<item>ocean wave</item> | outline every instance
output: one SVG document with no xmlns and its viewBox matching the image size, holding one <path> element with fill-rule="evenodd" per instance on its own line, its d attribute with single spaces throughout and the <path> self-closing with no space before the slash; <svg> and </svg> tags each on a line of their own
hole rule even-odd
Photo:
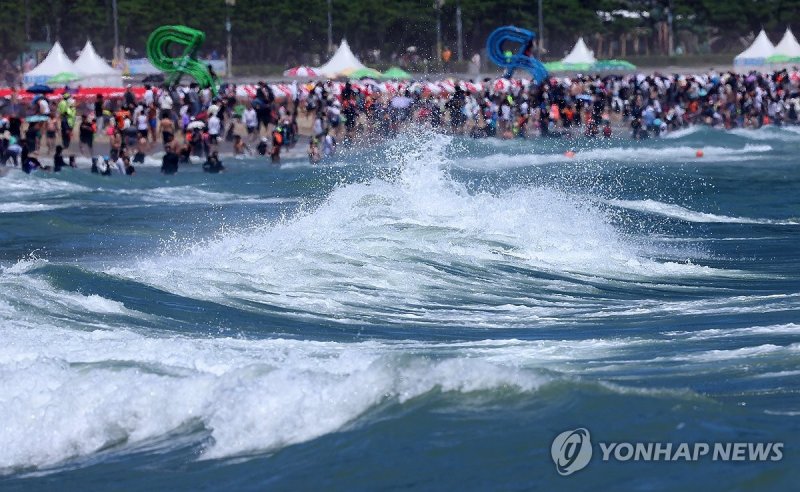
<svg viewBox="0 0 800 492">
<path fill-rule="evenodd" d="M 661 138 L 668 139 L 677 139 L 687 137 L 696 133 L 706 131 L 706 128 L 698 125 L 694 125 L 689 127 L 683 128 L 669 132 Z"/>
<path fill-rule="evenodd" d="M 748 295 L 717 297 L 696 300 L 666 301 L 642 300 L 633 307 L 624 305 L 620 306 L 610 306 L 605 310 L 578 315 L 591 319 L 606 319 L 616 317 L 652 317 L 657 315 L 664 316 L 686 316 L 737 315 L 753 313 L 759 314 L 790 311 L 800 308 L 800 294 L 755 295 Z M 706 288 L 703 292 L 708 293 L 713 291 Z"/>
<path fill-rule="evenodd" d="M 705 340 L 723 338 L 734 338 L 738 337 L 788 335 L 796 335 L 800 334 L 800 325 L 789 323 L 787 324 L 775 325 L 757 326 L 742 328 L 729 328 L 731 329 L 720 328 L 692 331 L 677 331 L 665 332 L 664 335 L 678 337 L 693 340 Z"/>
<path fill-rule="evenodd" d="M 759 129 L 738 129 L 728 130 L 732 134 L 749 140 L 760 141 L 799 142 L 800 136 L 794 127 L 782 127 L 766 126 Z"/>
<path fill-rule="evenodd" d="M 667 358 L 662 357 L 658 357 L 653 360 L 666 360 L 687 361 L 704 363 L 717 362 L 732 360 L 763 357 L 773 355 L 794 355 L 800 352 L 800 343 L 797 343 L 785 346 L 772 344 L 767 343 L 755 346 L 751 346 L 732 349 L 722 349 L 702 351 L 697 353 L 676 356 Z"/>
<path fill-rule="evenodd" d="M 655 261 L 659 251 L 651 249 L 645 238 L 633 238 L 614 227 L 602 208 L 582 197 L 545 187 L 518 188 L 498 194 L 470 191 L 440 168 L 448 164 L 441 151 L 450 140 L 440 136 L 414 149 L 397 149 L 398 174 L 391 177 L 337 187 L 322 205 L 302 211 L 289 219 L 229 233 L 223 238 L 190 244 L 177 240 L 174 252 L 133 265 L 108 269 L 108 273 L 119 275 L 189 297 L 243 305 L 287 308 L 298 316 L 321 316 L 342 321 L 392 321 L 420 323 L 465 323 L 490 326 L 559 316 L 575 309 L 587 309 L 580 297 L 586 293 L 585 277 L 626 280 L 703 277 L 722 273 L 690 262 Z M 571 291 L 578 302 L 570 307 L 564 298 Z"/>
<path fill-rule="evenodd" d="M 22 259 L 9 267 L 0 267 L 0 301 L 6 306 L 16 306 L 13 312 L 0 311 L 0 320 L 21 322 L 15 318 L 22 312 L 29 312 L 29 320 L 34 313 L 45 313 L 63 320 L 74 319 L 91 319 L 95 316 L 110 314 L 132 316 L 138 316 L 138 314 L 124 307 L 123 303 L 95 294 L 87 295 L 55 289 L 47 280 L 29 273 L 48 264 L 46 260 L 36 258 Z"/>
<path fill-rule="evenodd" d="M 645 200 L 626 200 L 613 199 L 605 201 L 610 205 L 617 207 L 674 218 L 689 222 L 706 223 L 762 224 L 783 225 L 798 225 L 800 222 L 792 220 L 756 219 L 750 218 L 726 216 L 694 211 L 674 204 L 665 203 L 649 199 Z"/>
<path fill-rule="evenodd" d="M 701 147 L 680 146 L 676 147 L 618 147 L 577 150 L 572 157 L 562 154 L 537 154 L 533 153 L 515 154 L 499 153 L 484 157 L 460 159 L 456 166 L 470 169 L 497 169 L 565 163 L 618 162 L 643 164 L 652 163 L 680 163 L 688 161 L 699 162 L 722 162 L 741 161 L 745 153 L 749 160 L 755 160 L 774 149 L 768 144 L 747 144 L 742 148 L 734 148 L 713 146 Z M 704 152 L 703 158 L 697 158 L 698 148 Z"/>
<path fill-rule="evenodd" d="M 183 427 L 202 426 L 210 437 L 200 458 L 206 459 L 272 451 L 342 429 L 375 406 L 388 403 L 400 404 L 432 392 L 465 393 L 492 391 L 519 393 L 533 392 L 551 379 L 537 371 L 501 365 L 472 356 L 459 356 L 456 352 L 441 357 L 443 347 L 429 346 L 419 355 L 399 354 L 403 347 L 377 342 L 347 344 L 274 339 L 263 340 L 168 338 L 145 337 L 126 331 L 75 331 L 45 325 L 36 330 L 15 327 L 6 330 L 8 338 L 0 351 L 0 407 L 5 423 L 0 429 L 0 470 L 7 473 L 22 469 L 52 466 L 108 448 L 130 446 L 165 435 Z"/>
<path fill-rule="evenodd" d="M 37 212 L 67 208 L 74 206 L 74 203 L 0 203 L 0 213 L 24 213 Z"/>
<path fill-rule="evenodd" d="M 148 203 L 197 204 L 268 204 L 295 203 L 298 199 L 273 197 L 267 198 L 230 193 L 209 191 L 193 186 L 179 186 L 177 187 L 164 187 L 141 189 L 99 189 L 98 191 L 125 196 L 134 196 Z"/>
<path fill-rule="evenodd" d="M 20 172 L 18 173 L 10 173 L 1 181 L 3 192 L 3 199 L 25 199 L 33 197 L 46 197 L 50 198 L 90 191 L 87 187 L 76 184 L 65 180 L 50 176 L 46 177 L 35 175 L 28 175 Z"/>
</svg>

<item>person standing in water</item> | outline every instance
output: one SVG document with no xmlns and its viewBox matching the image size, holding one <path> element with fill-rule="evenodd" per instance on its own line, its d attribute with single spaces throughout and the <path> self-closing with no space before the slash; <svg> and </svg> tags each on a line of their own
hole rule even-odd
<svg viewBox="0 0 800 492">
<path fill-rule="evenodd" d="M 54 172 L 60 172 L 62 168 L 66 166 L 63 156 L 63 147 L 59 145 L 56 146 L 53 161 L 54 164 L 53 169 Z"/>
<path fill-rule="evenodd" d="M 91 156 L 93 149 L 93 142 L 95 130 L 95 126 L 86 113 L 81 116 L 81 122 L 79 128 L 79 149 L 82 155 L 86 155 Z M 84 151 L 88 147 L 88 154 Z"/>
<path fill-rule="evenodd" d="M 168 111 L 162 111 L 160 123 L 160 127 L 162 136 L 162 141 L 164 145 L 170 144 L 173 141 L 175 132 L 175 125 Z"/>
<path fill-rule="evenodd" d="M 50 114 L 48 119 L 45 125 L 45 133 L 47 149 L 48 154 L 53 152 L 54 148 L 56 148 L 56 139 L 58 128 L 58 119 L 56 114 Z"/>
<path fill-rule="evenodd" d="M 116 160 L 120 156 L 122 148 L 123 142 L 121 133 L 119 128 L 115 128 L 110 138 L 109 145 L 110 143 L 110 156 L 111 160 Z"/>
<path fill-rule="evenodd" d="M 161 172 L 166 175 L 170 175 L 174 174 L 178 172 L 179 160 L 179 155 L 174 151 L 172 143 L 168 145 L 165 145 L 165 154 L 162 159 Z"/>
<path fill-rule="evenodd" d="M 203 165 L 203 171 L 210 173 L 219 173 L 224 171 L 225 169 L 220 160 L 217 151 L 211 152 L 211 154 Z"/>
<path fill-rule="evenodd" d="M 279 125 L 272 133 L 272 141 L 271 162 L 274 164 L 280 164 L 280 154 L 284 139 L 282 129 Z"/>
</svg>

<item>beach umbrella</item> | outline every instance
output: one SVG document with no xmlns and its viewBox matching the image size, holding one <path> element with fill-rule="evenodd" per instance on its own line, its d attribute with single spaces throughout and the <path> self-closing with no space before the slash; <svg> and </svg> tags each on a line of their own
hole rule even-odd
<svg viewBox="0 0 800 492">
<path fill-rule="evenodd" d="M 288 77 L 294 77 L 309 78 L 318 77 L 319 75 L 313 68 L 305 66 L 298 66 L 289 69 L 283 72 L 283 76 Z"/>
<path fill-rule="evenodd" d="M 499 78 L 494 82 L 493 87 L 495 93 L 503 93 L 508 91 L 511 87 L 511 81 L 505 78 Z"/>
<path fill-rule="evenodd" d="M 33 94 L 48 94 L 54 92 L 52 88 L 46 85 L 42 84 L 36 84 L 27 88 L 26 92 Z"/>
<path fill-rule="evenodd" d="M 366 78 L 377 79 L 382 77 L 382 74 L 378 71 L 371 68 L 366 67 L 354 71 L 346 75 L 352 79 L 357 79 Z"/>
<path fill-rule="evenodd" d="M 382 77 L 386 79 L 403 80 L 409 80 L 413 78 L 409 73 L 398 67 L 392 67 L 383 73 Z"/>
<path fill-rule="evenodd" d="M 196 120 L 189 123 L 186 128 L 189 130 L 194 130 L 195 128 L 199 129 L 203 129 L 205 127 L 205 123 L 200 120 Z"/>
<path fill-rule="evenodd" d="M 424 84 L 424 89 L 428 91 L 432 94 L 435 95 L 439 95 L 443 90 L 440 86 L 432 82 L 428 82 Z"/>
<path fill-rule="evenodd" d="M 564 67 L 564 63 L 560 61 L 554 61 L 545 63 L 544 64 L 545 67 L 548 72 L 556 72 L 567 71 Z"/>
<path fill-rule="evenodd" d="M 593 65 L 591 67 L 592 70 L 601 71 L 631 71 L 636 70 L 636 66 L 624 60 L 609 59 L 611 60 L 602 60 L 597 62 Z"/>
<path fill-rule="evenodd" d="M 589 71 L 592 67 L 592 65 L 588 63 L 565 63 L 561 61 L 552 61 L 544 64 L 545 68 L 550 72 L 574 72 Z"/>
<path fill-rule="evenodd" d="M 397 96 L 392 99 L 390 103 L 391 107 L 399 109 L 404 109 L 409 107 L 413 102 L 411 98 L 403 96 Z"/>
<path fill-rule="evenodd" d="M 443 91 L 449 94 L 454 92 L 455 90 L 455 85 L 453 81 L 446 79 L 439 82 L 439 86 L 441 87 Z"/>
<path fill-rule="evenodd" d="M 463 83 L 463 88 L 467 91 L 473 93 L 477 93 L 482 92 L 483 88 L 482 84 L 478 83 L 475 83 L 468 81 L 464 82 Z"/>
<path fill-rule="evenodd" d="M 44 115 L 33 115 L 25 118 L 25 121 L 29 123 L 34 123 L 47 121 L 49 119 L 48 116 Z"/>
<path fill-rule="evenodd" d="M 567 71 L 578 72 L 583 72 L 591 70 L 593 64 L 585 63 L 573 63 L 571 64 L 564 64 L 564 66 Z"/>
<path fill-rule="evenodd" d="M 788 63 L 792 61 L 794 59 L 791 57 L 786 55 L 776 54 L 777 55 L 773 55 L 766 58 L 766 62 L 769 63 Z"/>
<path fill-rule="evenodd" d="M 56 85 L 64 84 L 82 79 L 80 76 L 72 72 L 61 72 L 47 80 L 49 84 L 58 84 Z"/>
</svg>

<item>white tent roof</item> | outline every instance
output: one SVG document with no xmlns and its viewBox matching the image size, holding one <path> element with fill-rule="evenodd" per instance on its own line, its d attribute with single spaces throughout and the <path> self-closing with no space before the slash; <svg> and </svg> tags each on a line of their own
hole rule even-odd
<svg viewBox="0 0 800 492">
<path fill-rule="evenodd" d="M 800 57 L 800 44 L 789 28 L 787 27 L 784 35 L 780 42 L 775 47 L 774 54 L 779 55 L 783 55 L 791 57 Z"/>
<path fill-rule="evenodd" d="M 45 83 L 50 78 L 62 72 L 76 72 L 73 62 L 67 56 L 59 42 L 57 40 L 45 59 L 38 65 L 30 71 L 24 74 L 24 80 L 26 84 Z"/>
<path fill-rule="evenodd" d="M 765 63 L 765 59 L 775 53 L 775 48 L 768 38 L 764 30 L 762 29 L 754 41 L 751 46 L 735 57 L 734 62 L 737 64 L 752 64 L 756 65 Z"/>
<path fill-rule="evenodd" d="M 586 45 L 582 37 L 580 37 L 571 51 L 566 57 L 561 60 L 562 63 L 569 64 L 592 64 L 596 62 L 596 58 L 594 56 L 592 51 Z"/>
<path fill-rule="evenodd" d="M 78 74 L 85 75 L 107 75 L 105 74 L 121 75 L 121 72 L 114 69 L 101 57 L 97 53 L 92 45 L 91 41 L 87 40 L 86 44 L 81 51 L 79 56 L 74 63 L 75 70 Z"/>
<path fill-rule="evenodd" d="M 87 42 L 74 64 L 76 72 L 82 76 L 80 84 L 86 87 L 122 87 L 122 73 L 112 67 L 101 57 L 97 53 L 92 44 L 88 39 Z"/>
<path fill-rule="evenodd" d="M 337 51 L 329 61 L 315 70 L 322 75 L 331 77 L 344 72 L 349 72 L 360 69 L 365 67 L 356 57 L 352 52 L 347 41 L 343 39 Z"/>
</svg>

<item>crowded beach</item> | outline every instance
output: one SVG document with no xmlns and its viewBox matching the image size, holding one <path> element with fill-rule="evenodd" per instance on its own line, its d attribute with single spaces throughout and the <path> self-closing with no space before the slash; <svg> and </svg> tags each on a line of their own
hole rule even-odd
<svg viewBox="0 0 800 492">
<path fill-rule="evenodd" d="M 725 129 L 797 124 L 800 110 L 800 72 L 790 66 L 767 70 L 749 67 L 726 71 L 707 70 L 696 73 L 586 73 L 550 74 L 541 84 L 524 77 L 429 78 L 400 73 L 397 79 L 383 79 L 367 74 L 328 78 L 309 71 L 294 73 L 291 83 L 221 84 L 217 92 L 194 83 L 188 85 L 144 84 L 101 90 L 66 84 L 55 90 L 47 86 L 17 86 L 0 91 L 0 166 L 18 166 L 26 172 L 75 166 L 76 157 L 91 159 L 93 172 L 133 174 L 146 155 L 159 154 L 164 173 L 175 173 L 181 164 L 201 161 L 206 172 L 224 171 L 219 155 L 222 150 L 235 157 L 254 156 L 278 165 L 288 151 L 293 157 L 304 154 L 314 165 L 333 157 L 339 149 L 394 137 L 408 127 L 425 127 L 435 131 L 474 138 L 523 139 L 631 138 L 635 140 L 655 138 L 695 124 Z"/>
</svg>

